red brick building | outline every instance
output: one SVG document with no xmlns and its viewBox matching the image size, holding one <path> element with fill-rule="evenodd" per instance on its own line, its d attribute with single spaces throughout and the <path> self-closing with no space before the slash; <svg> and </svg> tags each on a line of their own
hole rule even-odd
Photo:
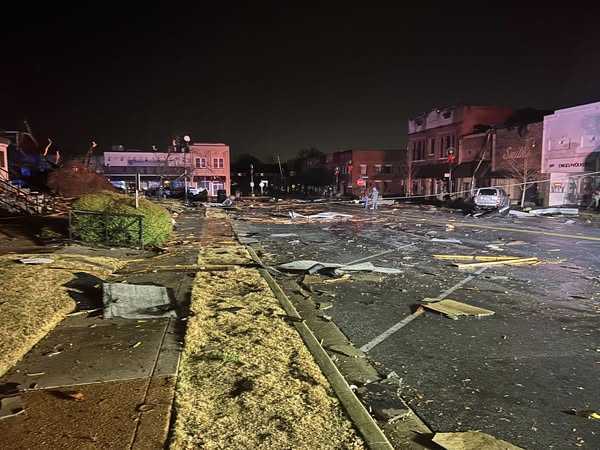
<svg viewBox="0 0 600 450">
<path fill-rule="evenodd" d="M 461 152 L 459 148 L 459 142 L 462 137 L 473 133 L 478 125 L 493 125 L 504 122 L 512 113 L 512 109 L 503 107 L 477 106 L 455 106 L 436 109 L 423 114 L 409 120 L 408 125 L 408 172 L 407 181 L 410 193 L 417 195 L 436 195 L 456 190 L 452 184 L 453 172 L 460 178 L 470 175 L 475 163 L 476 153 Z M 454 153 L 456 165 L 451 168 L 448 163 L 448 153 Z"/>
<path fill-rule="evenodd" d="M 391 150 L 371 149 L 353 149 L 342 151 L 338 151 L 327 155 L 326 164 L 329 170 L 336 174 L 336 191 L 345 195 L 361 195 L 367 186 L 376 186 L 382 195 L 403 194 L 406 175 L 406 151 L 402 149 Z"/>
</svg>

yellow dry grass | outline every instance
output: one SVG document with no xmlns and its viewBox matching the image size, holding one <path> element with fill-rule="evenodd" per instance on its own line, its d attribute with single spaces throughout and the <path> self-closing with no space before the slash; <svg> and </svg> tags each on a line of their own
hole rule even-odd
<svg viewBox="0 0 600 450">
<path fill-rule="evenodd" d="M 59 323 L 66 315 L 74 310 L 75 304 L 65 285 L 76 278 L 75 272 L 83 272 L 103 278 L 122 266 L 124 262 L 111 258 L 76 255 L 41 255 L 6 255 L 0 257 L 0 280 L 2 280 L 2 292 L 0 299 L 0 368 L 0 377 L 17 362 L 43 337 Z M 54 260 L 54 263 L 38 265 L 24 265 L 17 260 L 26 257 L 48 257 Z"/>
<path fill-rule="evenodd" d="M 258 270 L 238 267 L 228 271 L 198 273 L 192 293 L 191 315 L 188 325 L 178 379 L 176 399 L 177 416 L 171 448 L 176 449 L 363 449 L 363 443 L 343 411 L 331 388 L 294 328 L 286 320 L 285 313 Z M 245 259 L 250 257 L 242 246 L 238 245 L 227 257 Z M 199 261 L 200 265 L 206 264 L 205 255 L 212 260 L 223 253 L 215 253 L 210 249 L 204 250 Z"/>
</svg>

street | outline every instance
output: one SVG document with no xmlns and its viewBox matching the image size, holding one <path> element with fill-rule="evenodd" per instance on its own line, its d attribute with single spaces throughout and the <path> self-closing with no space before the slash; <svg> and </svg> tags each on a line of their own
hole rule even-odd
<svg viewBox="0 0 600 450">
<path fill-rule="evenodd" d="M 331 263 L 348 263 L 395 248 L 399 249 L 368 260 L 376 266 L 400 269 L 400 274 L 361 272 L 334 283 L 328 276 L 311 276 L 311 284 L 319 296 L 313 300 L 333 303 L 327 313 L 356 347 L 361 348 L 382 376 L 395 371 L 401 379 L 401 396 L 435 432 L 480 430 L 524 448 L 535 449 L 600 448 L 600 423 L 568 412 L 597 409 L 599 400 L 600 338 L 599 316 L 600 308 L 600 229 L 582 218 L 546 217 L 519 219 L 511 217 L 465 217 L 461 212 L 424 206 L 398 205 L 385 207 L 374 213 L 350 204 L 310 204 L 311 212 L 331 211 L 353 215 L 351 220 L 321 222 L 289 219 L 288 211 L 301 211 L 307 204 L 287 204 L 242 209 L 233 215 L 236 231 L 257 241 L 251 245 L 261 250 L 263 262 L 272 266 L 297 260 L 312 260 Z M 483 317 L 464 317 L 454 320 L 431 310 L 398 329 L 393 328 L 427 298 L 451 299 L 494 311 L 494 315 Z M 540 264 L 481 267 L 476 273 L 461 271 L 448 260 L 436 259 L 433 255 L 457 255 L 538 257 Z M 459 242 L 434 242 L 450 238 Z"/>
</svg>

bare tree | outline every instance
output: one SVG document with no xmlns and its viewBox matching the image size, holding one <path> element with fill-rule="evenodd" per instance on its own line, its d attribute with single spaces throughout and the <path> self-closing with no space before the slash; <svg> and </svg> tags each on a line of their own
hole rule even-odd
<svg viewBox="0 0 600 450">
<path fill-rule="evenodd" d="M 416 172 L 416 167 L 407 153 L 400 165 L 400 173 L 403 177 L 406 184 L 405 195 L 409 196 L 413 194 L 413 182 L 415 178 Z"/>
<path fill-rule="evenodd" d="M 503 156 L 506 164 L 506 168 L 511 177 L 519 181 L 521 189 L 521 200 L 520 205 L 522 209 L 525 201 L 525 195 L 528 188 L 534 182 L 538 180 L 541 172 L 540 164 L 541 158 L 541 148 L 537 145 L 533 139 L 528 139 L 525 144 L 516 149 L 508 147 Z"/>
</svg>

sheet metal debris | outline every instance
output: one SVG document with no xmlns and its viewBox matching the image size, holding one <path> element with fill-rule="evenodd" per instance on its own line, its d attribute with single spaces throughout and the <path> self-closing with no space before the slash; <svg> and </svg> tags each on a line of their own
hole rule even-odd
<svg viewBox="0 0 600 450">
<path fill-rule="evenodd" d="M 107 318 L 119 317 L 129 319 L 142 319 L 168 317 L 176 317 L 176 313 L 172 308 L 168 293 L 166 288 L 161 286 L 141 285 L 134 285 L 123 283 L 103 283 L 103 292 L 104 317 Z"/>
<path fill-rule="evenodd" d="M 339 213 L 335 212 L 323 212 L 315 214 L 307 215 L 300 214 L 290 210 L 289 215 L 292 220 L 297 219 L 304 219 L 322 221 L 346 220 L 350 219 L 354 216 L 350 214 Z"/>
<path fill-rule="evenodd" d="M 462 316 L 469 316 L 482 317 L 494 315 L 494 311 L 470 305 L 450 299 L 446 299 L 436 302 L 422 304 L 425 308 L 442 313 L 450 318 L 455 320 Z"/>
<path fill-rule="evenodd" d="M 337 274 L 344 274 L 350 272 L 371 272 L 389 274 L 398 274 L 403 272 L 400 269 L 374 266 L 371 262 L 366 262 L 349 265 L 322 262 L 311 260 L 299 260 L 279 265 L 278 268 L 285 271 L 303 272 L 311 274 L 325 272 Z"/>
</svg>

